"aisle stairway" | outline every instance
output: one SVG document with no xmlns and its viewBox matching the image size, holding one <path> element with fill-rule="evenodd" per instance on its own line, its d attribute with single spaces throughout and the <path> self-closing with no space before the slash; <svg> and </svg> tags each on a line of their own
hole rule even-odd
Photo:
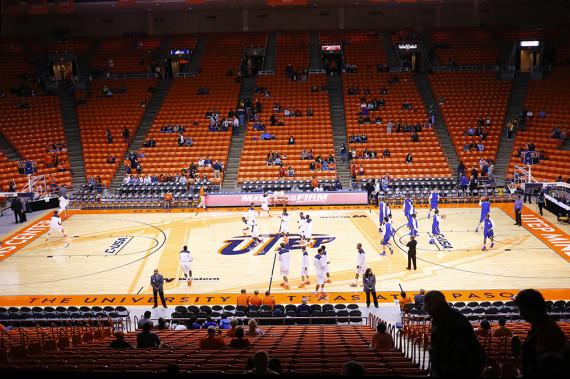
<svg viewBox="0 0 570 379">
<path fill-rule="evenodd" d="M 319 32 L 314 31 L 310 33 L 309 68 L 311 70 L 317 70 L 322 69 L 321 50 L 320 37 Z"/>
<path fill-rule="evenodd" d="M 454 174 L 459 161 L 458 155 L 454 147 L 446 126 L 445 125 L 440 111 L 436 113 L 434 129 L 440 144 L 447 158 L 452 173 Z M 429 109 L 436 106 L 436 100 L 428 80 L 426 73 L 416 73 L 414 76 L 415 82 L 425 107 Z"/>
<path fill-rule="evenodd" d="M 385 54 L 388 60 L 388 65 L 392 68 L 397 68 L 401 67 L 399 59 L 394 49 L 392 42 L 391 37 L 389 32 L 383 32 L 381 34 L 383 41 L 383 47 L 385 51 Z M 381 46 L 378 47 L 381 48 Z"/>
<path fill-rule="evenodd" d="M 268 33 L 267 41 L 265 49 L 265 53 L 263 65 L 263 71 L 271 71 L 275 72 L 276 49 L 277 41 L 277 32 Z"/>
<path fill-rule="evenodd" d="M 21 155 L 18 152 L 0 132 L 0 152 L 6 156 L 10 161 L 17 161 L 22 159 Z"/>
<path fill-rule="evenodd" d="M 350 189 L 350 180 L 351 182 L 349 167 L 349 163 L 342 163 L 341 159 L 340 150 L 342 143 L 344 143 L 348 146 L 345 114 L 343 89 L 341 76 L 336 75 L 334 76 L 329 76 L 327 82 L 329 98 L 329 107 L 333 132 L 335 155 L 337 163 L 337 175 L 342 185 L 343 190 L 347 190 Z"/>
<path fill-rule="evenodd" d="M 201 57 L 203 53 L 205 46 L 207 42 L 207 36 L 200 36 L 192 53 L 188 67 L 188 72 L 190 73 L 197 74 L 200 70 L 200 65 Z"/>
<path fill-rule="evenodd" d="M 243 150 L 244 140 L 247 128 L 247 117 L 245 125 L 239 127 L 239 135 L 233 135 L 232 138 L 228 155 L 228 160 L 226 164 L 222 186 L 222 191 L 235 191 L 237 188 L 237 178 L 241 155 Z M 239 95 L 240 102 L 248 99 L 252 100 L 255 88 L 256 78 L 254 77 L 242 79 L 240 91 L 240 97 Z"/>
<path fill-rule="evenodd" d="M 79 189 L 81 185 L 86 183 L 86 176 L 83 156 L 83 152 L 79 126 L 75 103 L 75 99 L 72 93 L 68 91 L 62 91 L 60 94 L 60 106 L 65 136 L 67 144 L 69 161 L 72 173 L 72 181 L 74 189 Z"/>
<path fill-rule="evenodd" d="M 522 112 L 527 94 L 530 78 L 530 74 L 528 73 L 517 72 L 513 81 L 509 98 L 505 119 L 505 123 L 517 116 Z M 502 133 L 497 154 L 495 166 L 495 174 L 497 178 L 497 185 L 504 185 L 504 178 L 508 176 L 507 172 L 514 144 L 514 139 L 510 141 L 507 138 L 506 133 Z"/>
<path fill-rule="evenodd" d="M 142 118 L 136 133 L 130 143 L 125 156 L 126 159 L 130 151 L 136 151 L 142 148 L 148 132 L 152 126 L 155 118 L 158 113 L 163 102 L 172 84 L 172 80 L 161 80 L 155 89 L 155 91 L 145 110 L 144 116 Z M 120 167 L 112 180 L 110 187 L 113 189 L 119 188 L 125 175 L 122 167 Z"/>
</svg>

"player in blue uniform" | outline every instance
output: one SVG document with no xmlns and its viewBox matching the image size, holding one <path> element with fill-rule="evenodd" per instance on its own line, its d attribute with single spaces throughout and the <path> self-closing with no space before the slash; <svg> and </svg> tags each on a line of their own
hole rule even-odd
<svg viewBox="0 0 570 379">
<path fill-rule="evenodd" d="M 430 208 L 428 212 L 428 219 L 430 219 L 431 215 L 431 211 L 434 210 L 438 209 L 439 195 L 437 189 L 433 189 L 429 196 Z"/>
<path fill-rule="evenodd" d="M 482 250 L 485 251 L 486 249 L 486 240 L 489 239 L 491 240 L 490 248 L 493 248 L 494 244 L 494 228 L 495 224 L 494 223 L 490 218 L 490 214 L 488 212 L 487 214 L 484 221 L 483 231 L 484 237 L 484 241 Z"/>
<path fill-rule="evenodd" d="M 434 212 L 434 215 L 432 223 L 432 237 L 429 242 L 430 244 L 434 244 L 435 242 L 435 238 L 436 236 L 441 234 L 440 229 L 440 223 L 443 217 L 439 215 L 439 211 L 437 208 Z"/>
<path fill-rule="evenodd" d="M 403 208 L 406 219 L 409 219 L 409 217 L 412 211 L 413 207 L 413 202 L 410 197 L 410 195 L 407 195 L 405 201 L 404 199 L 404 203 Z"/>
<path fill-rule="evenodd" d="M 419 227 L 418 226 L 418 222 L 416 217 L 416 213 L 413 213 L 410 218 L 411 221 L 410 226 L 410 236 L 417 237 L 418 235 L 418 231 Z"/>
<path fill-rule="evenodd" d="M 478 232 L 479 228 L 484 221 L 485 221 L 486 217 L 490 212 L 491 205 L 490 202 L 487 197 L 482 197 L 479 202 L 481 209 L 480 221 L 475 231 L 476 232 Z"/>
<path fill-rule="evenodd" d="M 390 251 L 392 256 L 393 254 L 393 249 L 391 245 L 390 240 L 395 233 L 395 232 L 391 225 L 390 219 L 387 216 L 384 221 L 384 223 L 380 228 L 382 235 L 382 239 L 381 243 L 383 250 L 381 254 L 379 255 L 386 255 L 386 248 L 387 246 Z"/>
<path fill-rule="evenodd" d="M 384 222 L 385 218 L 391 218 L 391 211 L 388 204 L 381 200 L 379 203 L 379 222 L 381 226 Z"/>
<path fill-rule="evenodd" d="M 413 222 L 413 218 L 412 216 L 416 215 L 416 211 L 415 208 L 412 203 L 410 208 L 409 213 L 407 217 L 408 223 L 407 221 L 407 226 L 411 233 L 413 226 L 412 227 Z"/>
</svg>

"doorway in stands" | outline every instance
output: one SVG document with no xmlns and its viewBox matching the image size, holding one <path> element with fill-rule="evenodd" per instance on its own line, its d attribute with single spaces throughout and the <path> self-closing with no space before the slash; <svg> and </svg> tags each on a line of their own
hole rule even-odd
<svg viewBox="0 0 570 379">
<path fill-rule="evenodd" d="M 327 74 L 329 75 L 338 74 L 342 72 L 343 64 L 343 53 L 341 44 L 334 44 L 330 45 L 322 45 L 321 49 L 323 66 L 324 66 Z M 347 62 L 347 66 L 351 63 Z M 349 68 L 347 67 L 347 71 Z"/>
</svg>

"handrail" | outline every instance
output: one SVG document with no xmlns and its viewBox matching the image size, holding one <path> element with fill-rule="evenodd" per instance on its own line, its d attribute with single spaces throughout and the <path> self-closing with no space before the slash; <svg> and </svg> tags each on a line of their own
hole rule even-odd
<svg viewBox="0 0 570 379">
<path fill-rule="evenodd" d="M 432 72 L 466 72 L 489 71 L 499 71 L 499 66 L 495 64 L 491 65 L 476 65 L 454 66 L 441 65 L 439 66 L 432 66 Z"/>
<path fill-rule="evenodd" d="M 235 316 L 235 315 L 231 317 L 241 320 L 243 319 L 266 320 L 294 320 L 299 319 L 306 320 L 317 319 L 315 320 L 330 319 L 334 319 L 349 320 L 354 319 L 356 320 L 361 319 L 360 323 L 372 316 L 372 315 L 364 316 L 366 315 L 354 316 L 347 315 L 345 316 L 278 316 L 271 316 L 267 317 L 255 316 L 254 317 L 246 315 L 242 316 Z M 164 318 L 164 322 L 175 322 L 180 321 L 187 322 L 191 318 Z M 135 330 L 139 330 L 138 325 L 139 318 L 136 316 L 134 316 L 133 321 L 135 325 Z M 203 321 L 207 320 L 207 317 L 195 317 L 196 321 Z M 158 319 L 151 318 L 150 320 L 157 321 Z M 309 324 L 313 324 L 310 321 Z M 365 323 L 368 325 L 368 322 Z"/>
</svg>

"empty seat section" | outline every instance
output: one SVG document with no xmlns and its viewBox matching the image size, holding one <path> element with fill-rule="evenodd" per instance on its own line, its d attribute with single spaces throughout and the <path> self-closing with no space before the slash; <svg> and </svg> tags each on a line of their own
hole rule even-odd
<svg viewBox="0 0 570 379">
<path fill-rule="evenodd" d="M 310 75 L 307 81 L 292 81 L 282 75 L 259 77 L 256 82 L 258 87 L 265 87 L 272 96 L 266 97 L 260 94 L 258 98 L 264 108 L 260 114 L 261 120 L 269 134 L 274 135 L 275 139 L 263 141 L 260 137 L 263 132 L 254 130 L 253 123 L 249 124 L 245 140 L 238 175 L 238 183 L 250 180 L 274 180 L 279 178 L 279 166 L 267 166 L 267 156 L 269 152 L 276 152 L 280 154 L 284 168 L 294 167 L 295 177 L 288 176 L 282 179 L 309 179 L 315 176 L 319 179 L 336 179 L 336 169 L 311 171 L 309 165 L 313 160 L 301 160 L 301 154 L 303 150 L 312 150 L 315 158 L 320 155 L 325 159 L 334 152 L 331 124 L 326 91 L 311 92 L 311 85 L 319 87 L 326 84 L 326 77 L 322 75 Z M 284 117 L 284 109 L 293 111 L 298 110 L 302 113 L 302 117 Z M 270 118 L 274 113 L 284 125 L 271 125 Z M 276 102 L 283 108 L 281 112 L 274 112 L 273 107 Z M 306 113 L 309 106 L 313 111 L 313 117 L 308 117 Z M 295 144 L 291 145 L 287 143 L 291 135 L 295 138 Z"/>
<path fill-rule="evenodd" d="M 150 65 L 153 59 L 152 54 L 160 45 L 162 37 L 158 36 L 136 36 L 130 37 L 123 36 L 119 37 L 107 37 L 97 42 L 90 61 L 92 69 L 101 70 L 105 72 L 116 73 L 143 73 L 150 72 Z"/>
<path fill-rule="evenodd" d="M 60 111 L 59 100 L 58 96 L 48 96 L 39 91 L 36 96 L 21 97 L 15 94 L 7 93 L 5 97 L 0 98 L 0 131 L 9 142 L 18 152 L 24 160 L 33 160 L 38 168 L 36 175 L 46 175 L 46 182 L 49 182 L 51 174 L 59 185 L 71 186 L 71 176 L 69 170 L 67 152 L 59 152 L 59 166 L 53 167 L 52 158 L 48 151 L 48 147 L 55 143 L 66 143 Z M 3 170 L 0 174 L 0 187 L 5 189 L 12 178 L 16 180 L 18 190 L 22 190 L 23 186 L 28 183 L 25 174 L 18 174 L 17 165 L 14 172 L 14 163 L 4 163 L 8 171 Z M 20 103 L 25 103 L 30 107 L 21 109 L 16 105 Z"/>
<path fill-rule="evenodd" d="M 552 138 L 553 129 L 557 128 L 567 136 L 570 135 L 570 111 L 567 105 L 567 101 L 570 97 L 570 66 L 561 66 L 555 68 L 550 75 L 543 80 L 530 81 L 524 108 L 533 112 L 533 118 L 527 119 L 524 130 L 519 129 L 516 133 L 514 146 L 507 176 L 512 178 L 514 171 L 514 166 L 523 164 L 518 149 L 526 149 L 525 145 L 531 142 L 535 144 L 537 151 L 543 151 L 545 159 L 532 166 L 532 174 L 537 181 L 553 181 L 560 175 L 566 180 L 570 174 L 570 151 L 561 149 L 562 141 L 558 139 Z M 537 115 L 541 111 L 546 112 L 546 117 L 542 118 Z"/>
<path fill-rule="evenodd" d="M 175 174 L 204 158 L 221 161 L 225 166 L 231 138 L 231 130 L 225 131 L 210 132 L 208 128 L 210 122 L 206 112 L 220 112 L 220 118 L 227 117 L 229 112 L 236 110 L 240 88 L 234 77 L 225 75 L 230 68 L 234 73 L 238 71 L 244 46 L 263 46 L 267 36 L 263 33 L 245 33 L 243 34 L 214 34 L 210 35 L 201 59 L 202 70 L 196 77 L 176 79 L 173 84 L 159 112 L 147 137 L 156 139 L 156 146 L 151 148 L 143 148 L 144 158 L 140 159 L 144 174 L 154 175 L 167 174 Z M 176 133 L 162 133 L 161 128 L 170 125 L 180 125 L 185 127 L 185 139 L 191 138 L 193 143 L 192 147 L 178 146 Z M 213 179 L 211 166 L 197 169 L 200 176 L 206 175 L 211 183 L 219 184 L 223 177 Z M 208 88 L 208 94 L 198 95 L 199 88 Z"/>
<path fill-rule="evenodd" d="M 499 142 L 503 130 L 505 114 L 512 82 L 496 80 L 496 72 L 436 73 L 429 76 L 429 80 L 435 96 L 439 103 L 446 126 L 458 155 L 468 169 L 478 167 L 478 163 L 481 158 L 495 161 Z M 485 151 L 465 150 L 465 146 L 473 142 L 479 142 L 479 137 L 466 135 L 466 131 L 470 127 L 476 128 L 478 119 L 488 117 L 492 118 L 490 128 L 484 128 L 484 132 L 488 136 L 482 141 Z"/>
<path fill-rule="evenodd" d="M 446 65 L 452 62 L 456 65 L 488 65 L 497 64 L 500 49 L 498 44 L 489 31 L 481 29 L 451 29 L 447 28 L 445 29 L 436 29 L 432 31 L 431 36 L 432 43 L 436 53 L 442 65 Z"/>
<path fill-rule="evenodd" d="M 86 103 L 77 106 L 77 112 L 83 151 L 86 174 L 87 178 L 100 176 L 103 183 L 108 187 L 117 169 L 122 162 L 128 146 L 123 137 L 123 130 L 127 127 L 131 139 L 135 134 L 145 110 L 141 105 L 143 101 L 148 102 L 152 94 L 148 88 L 157 86 L 157 79 L 131 79 L 129 80 L 94 80 L 91 85 L 90 95 L 80 91 L 76 91 L 76 99 L 84 98 Z M 106 132 L 108 128 L 112 134 L 112 144 L 107 143 Z M 108 154 L 114 154 L 116 159 L 115 163 L 107 163 Z M 111 90 L 113 95 L 109 97 L 102 92 L 105 87 Z"/>
<path fill-rule="evenodd" d="M 285 68 L 289 63 L 298 72 L 308 67 L 308 53 L 309 33 L 281 33 L 277 39 L 276 76 L 258 76 L 256 83 L 257 88 L 265 88 L 270 93 L 268 97 L 260 93 L 254 96 L 263 104 L 259 119 L 265 126 L 267 132 L 276 137 L 272 140 L 261 140 L 262 131 L 255 130 L 251 122 L 248 127 L 238 173 L 238 183 L 253 180 L 274 180 L 279 178 L 279 166 L 267 166 L 267 156 L 270 151 L 280 153 L 286 171 L 291 165 L 294 171 L 294 177 L 287 176 L 282 179 L 311 179 L 313 175 L 318 179 L 335 179 L 336 169 L 311 171 L 309 167 L 311 160 L 301 160 L 302 150 L 312 150 L 315 158 L 320 155 L 325 159 L 334 152 L 332 132 L 327 92 L 319 90 L 326 85 L 326 77 L 322 75 L 309 75 L 306 81 L 301 80 L 293 81 L 285 76 Z M 301 117 L 284 117 L 284 110 L 300 111 Z M 270 119 L 274 114 L 284 125 L 271 125 Z M 281 106 L 281 112 L 275 112 L 273 108 L 276 103 Z M 287 143 L 291 135 L 295 138 L 295 144 L 291 145 Z M 314 116 L 307 116 L 307 111 L 311 107 Z M 313 86 L 319 91 L 311 91 Z"/>
<path fill-rule="evenodd" d="M 366 135 L 367 143 L 349 143 L 348 150 L 356 150 L 357 156 L 362 156 L 364 149 L 375 151 L 378 157 L 369 159 L 355 159 L 350 162 L 358 167 L 362 165 L 365 171 L 364 176 L 358 178 L 377 178 L 387 174 L 395 178 L 414 177 L 447 177 L 451 175 L 448 163 L 433 129 L 423 127 L 428 118 L 427 114 L 411 73 L 368 73 L 360 71 L 356 73 L 348 73 L 343 75 L 343 85 L 347 131 L 348 137 L 356 135 Z M 369 112 L 370 123 L 358 116 L 361 109 L 361 103 L 369 102 L 373 99 L 384 99 L 385 105 Z M 420 124 L 423 128 L 418 132 L 419 142 L 411 142 L 412 131 L 398 131 L 396 126 L 399 121 L 402 128 L 407 124 L 412 125 Z M 405 164 L 405 158 L 408 153 L 412 154 L 413 164 Z M 412 103 L 412 109 L 403 109 L 403 102 L 408 102 Z M 387 125 L 390 120 L 393 124 L 392 133 L 387 133 Z M 382 158 L 384 149 L 390 150 L 390 157 Z M 349 95 L 349 90 L 360 89 L 360 94 Z M 374 122 L 378 116 L 381 120 L 381 125 Z M 386 89 L 387 94 L 380 94 L 380 89 Z M 369 90 L 369 94 L 364 93 L 365 88 Z M 397 76 L 398 82 L 393 81 Z"/>
<path fill-rule="evenodd" d="M 344 63 L 356 65 L 359 72 L 375 72 L 378 64 L 386 65 L 388 63 L 383 44 L 383 39 L 377 32 L 369 31 L 352 31 L 348 32 L 334 31 L 330 31 L 320 33 L 320 40 L 322 44 L 334 44 L 341 43 L 343 46 Z"/>
</svg>

